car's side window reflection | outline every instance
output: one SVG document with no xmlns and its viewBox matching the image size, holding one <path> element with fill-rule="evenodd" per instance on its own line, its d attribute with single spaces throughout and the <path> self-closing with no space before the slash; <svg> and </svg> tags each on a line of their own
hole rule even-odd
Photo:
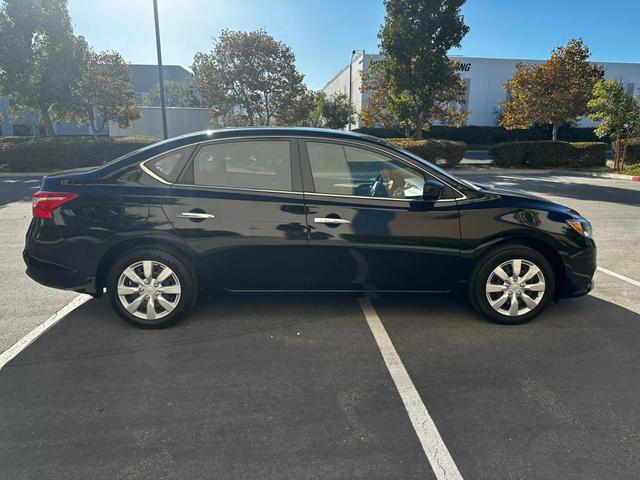
<svg viewBox="0 0 640 480">
<path fill-rule="evenodd" d="M 322 193 L 355 196 L 364 196 L 384 198 L 401 198 L 414 199 L 421 198 L 425 177 L 423 173 L 389 157 L 361 148 L 323 142 L 307 142 L 307 149 L 316 193 Z"/>
<path fill-rule="evenodd" d="M 196 155 L 193 164 L 194 183 L 198 185 L 275 190 L 292 191 L 292 183 L 290 147 L 289 140 L 253 140 L 252 141 L 228 142 L 206 145 L 201 148 Z"/>
</svg>

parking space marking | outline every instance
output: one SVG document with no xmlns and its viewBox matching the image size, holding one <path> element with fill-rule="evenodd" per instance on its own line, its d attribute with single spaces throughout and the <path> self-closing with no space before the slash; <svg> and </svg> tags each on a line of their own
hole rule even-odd
<svg viewBox="0 0 640 480">
<path fill-rule="evenodd" d="M 635 280 L 625 276 L 598 266 L 597 269 L 599 271 L 606 274 L 624 281 L 638 287 L 640 287 L 640 281 Z"/>
<path fill-rule="evenodd" d="M 11 360 L 40 336 L 50 328 L 64 318 L 68 314 L 92 298 L 92 296 L 81 294 L 73 299 L 50 317 L 42 323 L 37 326 L 8 349 L 0 354 L 0 370 Z"/>
<path fill-rule="evenodd" d="M 436 477 L 440 480 L 462 480 L 462 477 L 435 424 L 415 387 L 386 330 L 372 304 L 370 299 L 362 298 L 359 302 L 365 318 L 378 346 L 390 374 L 405 406 L 411 422 Z"/>
</svg>

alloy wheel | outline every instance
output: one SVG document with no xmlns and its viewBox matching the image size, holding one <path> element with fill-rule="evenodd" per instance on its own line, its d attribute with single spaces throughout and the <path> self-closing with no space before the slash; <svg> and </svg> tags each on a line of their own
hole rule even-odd
<svg viewBox="0 0 640 480">
<path fill-rule="evenodd" d="M 523 315 L 535 309 L 543 298 L 546 288 L 545 279 L 541 269 L 531 261 L 523 259 L 512 259 L 502 263 L 494 269 L 488 277 L 485 287 L 486 298 L 489 304 L 494 310 L 502 315 L 515 317 Z"/>
<path fill-rule="evenodd" d="M 181 287 L 177 276 L 171 268 L 159 262 L 151 260 L 145 260 L 136 262 L 124 269 L 118 280 L 117 291 L 119 300 L 124 308 L 131 314 L 138 318 L 146 320 L 158 320 L 170 314 L 178 305 L 181 295 Z"/>
</svg>

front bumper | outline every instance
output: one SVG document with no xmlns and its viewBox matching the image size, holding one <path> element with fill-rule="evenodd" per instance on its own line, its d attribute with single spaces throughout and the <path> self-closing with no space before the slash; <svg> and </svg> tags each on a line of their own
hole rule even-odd
<svg viewBox="0 0 640 480">
<path fill-rule="evenodd" d="M 597 268 L 597 250 L 593 241 L 590 241 L 590 246 L 573 255 L 564 258 L 564 282 L 558 292 L 558 298 L 569 298 L 582 296 L 588 294 L 594 287 L 594 281 L 593 277 Z"/>
</svg>

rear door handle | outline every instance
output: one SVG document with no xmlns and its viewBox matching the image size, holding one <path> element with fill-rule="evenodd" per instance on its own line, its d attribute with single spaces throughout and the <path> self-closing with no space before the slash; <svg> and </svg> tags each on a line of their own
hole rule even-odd
<svg viewBox="0 0 640 480">
<path fill-rule="evenodd" d="M 324 217 L 318 217 L 314 218 L 314 223 L 325 224 L 349 224 L 352 223 L 348 220 L 340 218 Z"/>
<path fill-rule="evenodd" d="M 215 218 L 215 215 L 211 214 L 195 212 L 183 212 L 176 215 L 180 218 L 195 219 L 211 219 Z"/>
</svg>

